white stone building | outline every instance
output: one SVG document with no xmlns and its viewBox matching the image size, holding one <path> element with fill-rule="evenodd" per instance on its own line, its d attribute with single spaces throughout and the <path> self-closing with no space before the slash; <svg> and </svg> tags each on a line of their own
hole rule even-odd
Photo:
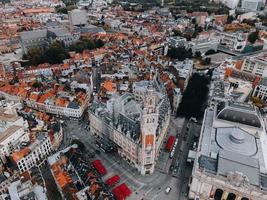
<svg viewBox="0 0 267 200">
<path fill-rule="evenodd" d="M 191 178 L 189 185 L 190 189 L 189 194 L 189 199 L 210 200 L 216 199 L 239 200 L 263 200 L 267 199 L 267 167 L 266 128 L 263 118 L 257 109 L 251 105 L 243 103 L 222 102 L 213 107 L 207 108 L 205 112 L 200 138 Z"/>
<path fill-rule="evenodd" d="M 252 94 L 253 97 L 256 97 L 261 100 L 266 102 L 267 100 L 267 78 L 262 78 L 258 85 L 256 85 Z"/>
<path fill-rule="evenodd" d="M 13 113 L 12 108 L 13 107 L 8 107 L 6 108 L 1 108 L 0 119 L 0 155 L 1 159 L 5 162 L 5 157 L 10 155 L 14 150 L 18 148 L 20 143 L 24 142 L 28 142 L 29 140 L 28 124 L 26 120 L 25 122 L 22 117 L 21 117 L 16 114 L 11 114 L 9 113 Z"/>
<path fill-rule="evenodd" d="M 241 70 L 242 71 L 250 73 L 263 77 L 267 77 L 267 56 L 263 53 L 258 55 L 245 58 L 245 59 L 242 65 Z"/>
<path fill-rule="evenodd" d="M 12 155 L 13 160 L 15 161 L 21 173 L 32 168 L 33 167 L 39 164 L 52 152 L 53 148 L 50 138 L 47 133 L 40 132 L 36 137 L 35 141 L 31 143 L 27 146 L 23 147 L 19 150 L 14 152 Z"/>
<path fill-rule="evenodd" d="M 224 45 L 231 50 L 233 50 L 241 52 L 244 48 L 246 44 L 246 42 L 245 35 L 243 33 L 239 33 L 223 32 L 217 32 L 217 33 L 220 37 L 221 38 L 220 41 L 221 44 Z"/>
<path fill-rule="evenodd" d="M 199 51 L 200 52 L 202 53 L 200 54 L 204 54 L 210 50 L 214 50 L 212 51 L 217 52 L 218 46 L 220 42 L 221 41 L 217 38 L 213 38 L 211 39 L 207 39 L 197 40 L 190 42 L 189 43 L 189 47 L 187 47 L 192 49 L 192 53 L 194 54 Z"/>
</svg>

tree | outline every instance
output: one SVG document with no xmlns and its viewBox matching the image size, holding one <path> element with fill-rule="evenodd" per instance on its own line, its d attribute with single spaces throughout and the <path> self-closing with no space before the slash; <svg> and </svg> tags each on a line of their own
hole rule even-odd
<svg viewBox="0 0 267 200">
<path fill-rule="evenodd" d="M 212 49 L 210 49 L 204 54 L 207 55 L 211 55 L 216 53 L 216 51 Z"/>
<path fill-rule="evenodd" d="M 71 144 L 77 144 L 79 149 L 82 151 L 85 151 L 86 149 L 84 143 L 82 142 L 78 139 L 73 139 L 71 142 Z"/>
<path fill-rule="evenodd" d="M 248 36 L 248 41 L 252 44 L 254 44 L 255 43 L 257 39 L 259 39 L 258 31 L 254 31 L 256 32 L 251 32 Z"/>
<path fill-rule="evenodd" d="M 104 44 L 104 42 L 103 41 L 99 39 L 96 41 L 86 38 L 82 38 L 75 43 L 69 47 L 70 52 L 71 51 L 74 51 L 79 53 L 83 52 L 83 51 L 88 49 L 90 50 L 102 47 Z"/>
<path fill-rule="evenodd" d="M 173 30 L 174 36 L 178 36 L 182 37 L 183 35 L 180 30 L 173 29 L 175 30 Z"/>
<path fill-rule="evenodd" d="M 179 47 L 177 48 L 170 48 L 172 49 L 168 50 L 168 54 L 167 54 L 170 58 L 177 59 L 181 61 L 185 60 L 187 58 L 192 58 L 192 50 L 190 49 L 187 50 L 187 49 L 183 47 Z"/>
<path fill-rule="evenodd" d="M 230 24 L 234 21 L 234 17 L 232 15 L 228 15 L 227 20 L 228 21 L 225 23 Z"/>
<path fill-rule="evenodd" d="M 43 87 L 43 84 L 41 82 L 37 81 L 33 83 L 35 84 L 31 85 L 35 88 L 39 88 Z"/>
<path fill-rule="evenodd" d="M 65 7 L 57 6 L 55 9 L 57 13 L 61 13 L 65 14 L 69 13 L 67 12 L 77 8 L 77 6 L 73 5 L 69 5 Z"/>
<path fill-rule="evenodd" d="M 192 117 L 201 117 L 203 114 L 203 109 L 202 109 L 206 99 L 208 92 L 208 87 L 209 81 L 205 76 L 197 74 L 193 74 L 193 75 L 189 81 L 187 88 L 184 93 L 182 99 L 182 100 L 179 106 L 177 113 L 178 116 L 184 116 L 189 118 Z"/>
<path fill-rule="evenodd" d="M 191 24 L 196 24 L 197 20 L 196 22 L 196 18 L 192 18 L 191 22 L 193 23 Z"/>
<path fill-rule="evenodd" d="M 40 48 L 32 48 L 28 50 L 28 54 L 27 55 L 23 55 L 23 60 L 29 60 L 22 65 L 26 66 L 31 65 L 36 65 L 47 62 L 48 63 L 52 64 L 56 64 L 60 63 L 65 59 L 69 58 L 68 52 L 66 50 L 61 42 L 54 42 L 45 50 L 44 50 Z"/>
<path fill-rule="evenodd" d="M 44 57 L 46 61 L 47 62 L 51 64 L 56 64 L 60 63 L 65 59 L 69 58 L 69 56 L 62 43 L 60 42 L 53 42 L 49 47 L 44 53 Z"/>
<path fill-rule="evenodd" d="M 40 48 L 30 48 L 28 51 L 27 55 L 23 55 L 23 60 L 28 60 L 28 61 L 23 63 L 24 66 L 29 65 L 37 65 L 44 62 L 44 58 L 42 56 L 44 51 Z"/>
<path fill-rule="evenodd" d="M 196 51 L 195 54 L 195 58 L 201 58 L 201 52 L 200 51 Z"/>
<path fill-rule="evenodd" d="M 96 42 L 96 44 L 95 44 L 97 48 L 100 48 L 104 46 L 104 42 L 100 39 L 99 38 Z"/>
</svg>

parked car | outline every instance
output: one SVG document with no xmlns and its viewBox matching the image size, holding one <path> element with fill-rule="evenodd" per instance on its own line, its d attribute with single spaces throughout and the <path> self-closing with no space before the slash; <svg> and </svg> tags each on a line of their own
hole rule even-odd
<svg viewBox="0 0 267 200">
<path fill-rule="evenodd" d="M 172 188 L 171 187 L 167 187 L 165 190 L 165 193 L 168 194 L 171 192 Z"/>
</svg>

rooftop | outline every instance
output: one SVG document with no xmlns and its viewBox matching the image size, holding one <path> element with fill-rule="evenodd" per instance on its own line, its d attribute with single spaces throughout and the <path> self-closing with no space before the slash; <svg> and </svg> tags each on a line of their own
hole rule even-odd
<svg viewBox="0 0 267 200">
<path fill-rule="evenodd" d="M 236 103 L 226 102 L 220 102 L 217 106 L 217 119 L 219 119 L 232 122 L 246 125 L 258 128 L 262 128 L 262 126 L 259 114 L 256 108 L 250 104 L 240 103 L 234 102 Z"/>
<path fill-rule="evenodd" d="M 241 121 L 235 120 L 231 117 L 230 118 L 224 117 L 224 124 L 218 124 L 214 125 L 215 121 L 219 120 L 215 116 L 221 115 L 222 112 L 228 105 L 227 114 L 231 111 L 231 116 L 245 115 L 248 120 L 251 116 L 247 117 L 247 113 L 249 113 L 255 117 L 252 117 L 259 120 L 256 125 L 257 128 L 262 127 L 260 118 L 256 110 L 253 106 L 246 104 L 239 104 L 227 102 L 223 104 L 219 104 L 215 109 L 207 108 L 205 115 L 205 120 L 203 124 L 203 132 L 201 140 L 200 156 L 198 161 L 200 169 L 204 169 L 209 173 L 226 178 L 231 173 L 237 172 L 243 174 L 251 185 L 259 187 L 264 184 L 266 173 L 266 161 L 265 148 L 262 144 L 262 137 L 265 138 L 266 133 L 262 130 L 258 130 L 259 134 L 256 134 L 245 127 L 243 127 L 241 123 L 248 122 L 242 118 L 241 116 Z M 246 127 L 248 125 L 254 127 L 254 123 L 251 124 L 245 123 Z M 235 124 L 232 123 L 234 120 Z"/>
</svg>

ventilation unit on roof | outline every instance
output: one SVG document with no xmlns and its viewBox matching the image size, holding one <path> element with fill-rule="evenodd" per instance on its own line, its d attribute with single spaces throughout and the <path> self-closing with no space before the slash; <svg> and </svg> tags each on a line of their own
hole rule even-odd
<svg viewBox="0 0 267 200">
<path fill-rule="evenodd" d="M 210 152 L 210 157 L 214 159 L 217 159 L 217 153 L 213 152 Z"/>
</svg>

